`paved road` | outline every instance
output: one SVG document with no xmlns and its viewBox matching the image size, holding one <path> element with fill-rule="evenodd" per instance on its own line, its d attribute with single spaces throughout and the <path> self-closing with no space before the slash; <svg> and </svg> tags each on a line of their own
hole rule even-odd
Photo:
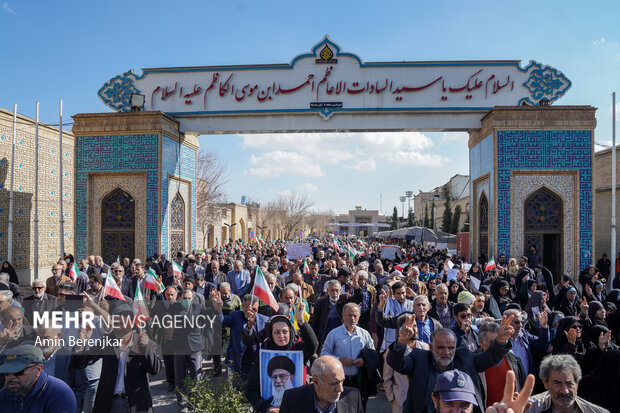
<svg viewBox="0 0 620 413">
<path fill-rule="evenodd" d="M 168 385 L 165 380 L 165 373 L 163 367 L 162 370 L 156 377 L 150 377 L 150 388 L 153 399 L 154 413 L 178 413 L 180 410 L 176 402 L 175 392 L 167 392 Z M 380 392 L 378 396 L 372 398 L 368 401 L 367 408 L 367 413 L 391 413 L 390 405 L 385 398 L 384 392 Z M 210 371 L 212 368 L 212 363 L 210 362 L 204 362 L 203 367 Z"/>
</svg>

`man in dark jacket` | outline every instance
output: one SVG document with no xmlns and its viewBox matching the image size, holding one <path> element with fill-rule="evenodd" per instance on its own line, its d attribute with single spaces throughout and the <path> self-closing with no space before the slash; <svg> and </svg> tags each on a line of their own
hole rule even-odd
<svg viewBox="0 0 620 413">
<path fill-rule="evenodd" d="M 119 327 L 114 329 L 109 338 L 119 340 L 120 345 L 103 347 L 95 346 L 85 351 L 83 346 L 76 345 L 73 350 L 72 361 L 73 368 L 83 368 L 102 358 L 101 374 L 96 396 L 93 413 L 106 413 L 120 409 L 145 412 L 152 410 L 152 401 L 147 374 L 156 375 L 161 367 L 161 362 L 156 353 L 156 346 L 145 333 L 139 333 L 131 331 L 131 323 L 129 319 L 133 319 L 133 312 L 130 306 L 120 304 L 116 309 L 116 315 L 126 319 L 127 323 L 119 322 Z M 78 332 L 78 339 L 89 339 L 92 334 L 92 329 L 86 328 Z"/>
<path fill-rule="evenodd" d="M 24 314 L 31 325 L 33 322 L 33 312 L 37 312 L 42 313 L 53 310 L 57 305 L 57 301 L 56 297 L 46 293 L 46 284 L 44 280 L 36 279 L 31 283 L 33 294 L 24 298 L 23 304 L 24 310 Z"/>
<path fill-rule="evenodd" d="M 511 325 L 512 317 L 508 319 L 504 317 L 501 322 L 497 338 L 487 351 L 481 354 L 474 354 L 466 348 L 456 348 L 456 337 L 451 330 L 442 328 L 433 332 L 431 339 L 431 351 L 415 349 L 405 357 L 405 349 L 414 333 L 412 325 L 415 321 L 414 316 L 408 316 L 407 320 L 400 329 L 398 340 L 390 345 L 390 350 L 387 357 L 387 362 L 395 371 L 409 376 L 410 384 L 407 399 L 404 405 L 403 411 L 419 413 L 427 413 L 435 411 L 431 397 L 437 376 L 442 372 L 447 370 L 456 369 L 463 371 L 475 380 L 476 396 L 479 406 L 483 406 L 480 382 L 477 373 L 485 370 L 495 365 L 507 354 L 511 347 L 509 339 L 514 330 Z M 475 411 L 481 412 L 479 407 Z"/>
<path fill-rule="evenodd" d="M 323 343 L 328 333 L 334 328 L 342 324 L 342 314 L 345 303 L 352 302 L 359 304 L 363 299 L 363 294 L 358 284 L 358 276 L 354 274 L 352 287 L 354 292 L 349 295 L 341 295 L 342 288 L 340 284 L 337 280 L 330 280 L 327 284 L 327 295 L 317 300 L 315 304 L 313 317 L 311 321 L 311 325 L 320 343 Z"/>
<path fill-rule="evenodd" d="M 345 376 L 342 364 L 334 357 L 325 355 L 319 358 L 312 364 L 312 372 L 313 378 L 312 383 L 296 388 L 285 391 L 279 411 L 281 413 L 314 413 L 318 411 L 328 412 L 333 411 L 340 413 L 360 413 L 364 412 L 359 390 L 343 386 Z"/>
</svg>

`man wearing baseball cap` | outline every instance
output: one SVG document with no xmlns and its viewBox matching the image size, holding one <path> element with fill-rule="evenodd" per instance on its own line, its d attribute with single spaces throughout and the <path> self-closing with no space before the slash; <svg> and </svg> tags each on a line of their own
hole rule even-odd
<svg viewBox="0 0 620 413">
<path fill-rule="evenodd" d="M 444 413 L 456 411 L 469 413 L 474 410 L 474 406 L 478 406 L 474 384 L 470 376 L 463 372 L 455 369 L 446 371 L 442 373 L 437 377 L 433 393 L 431 395 L 435 408 L 438 413 Z"/>
<path fill-rule="evenodd" d="M 59 379 L 48 375 L 43 369 L 43 355 L 41 349 L 33 345 L 20 345 L 5 352 L 6 359 L 0 367 L 0 374 L 4 374 L 5 382 L 5 387 L 0 390 L 0 410 L 10 412 L 29 412 L 34 411 L 46 413 L 74 413 L 76 409 L 76 399 L 73 392 L 67 384 Z"/>
</svg>

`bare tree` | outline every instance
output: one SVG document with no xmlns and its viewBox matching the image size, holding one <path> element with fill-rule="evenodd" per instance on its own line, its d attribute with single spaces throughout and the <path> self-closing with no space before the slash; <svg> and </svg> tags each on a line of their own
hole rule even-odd
<svg viewBox="0 0 620 413">
<path fill-rule="evenodd" d="M 265 216 L 265 222 L 281 227 L 283 231 L 283 237 L 291 240 L 296 230 L 301 229 L 304 220 L 309 214 L 313 203 L 307 195 L 301 195 L 294 192 L 287 192 L 277 196 L 274 200 L 270 201 L 264 208 Z"/>
<path fill-rule="evenodd" d="M 196 214 L 198 228 L 202 231 L 203 237 L 203 248 L 206 248 L 206 241 L 209 229 L 222 219 L 224 206 L 221 204 L 226 201 L 227 195 L 224 189 L 225 184 L 230 180 L 228 163 L 222 159 L 215 153 L 208 151 L 205 147 L 198 152 L 196 173 L 197 179 L 197 186 L 196 190 L 197 204 Z"/>
<path fill-rule="evenodd" d="M 317 232 L 322 233 L 328 232 L 328 225 L 332 219 L 335 215 L 333 210 L 329 209 L 324 211 L 313 211 L 309 213 L 305 220 L 305 222 L 309 229 L 311 234 L 313 234 Z"/>
</svg>

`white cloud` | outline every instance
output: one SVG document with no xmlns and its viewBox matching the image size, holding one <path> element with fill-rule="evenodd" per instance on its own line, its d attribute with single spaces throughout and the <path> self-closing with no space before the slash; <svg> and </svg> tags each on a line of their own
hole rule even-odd
<svg viewBox="0 0 620 413">
<path fill-rule="evenodd" d="M 610 41 L 603 37 L 600 37 L 602 38 L 593 41 L 592 44 L 596 47 L 598 47 L 602 49 L 611 49 L 620 46 L 620 42 L 614 41 Z"/>
<path fill-rule="evenodd" d="M 468 142 L 469 138 L 469 133 L 467 132 L 446 132 L 442 134 L 442 137 L 440 141 L 440 144 L 445 144 L 451 142 Z"/>
<path fill-rule="evenodd" d="M 242 148 L 259 152 L 251 157 L 251 163 L 258 166 L 247 171 L 252 174 L 263 177 L 277 177 L 284 174 L 313 177 L 324 176 L 320 165 L 342 165 L 343 168 L 364 171 L 376 170 L 379 163 L 409 163 L 413 166 L 440 166 L 440 163 L 450 161 L 447 157 L 428 153 L 435 143 L 427 136 L 418 132 L 405 132 L 389 133 L 368 132 L 364 133 L 312 133 L 290 134 L 242 134 Z M 452 142 L 466 141 L 467 133 L 444 134 L 445 139 Z"/>
<path fill-rule="evenodd" d="M 308 182 L 309 183 L 302 184 L 297 186 L 296 189 L 302 192 L 317 192 L 319 188 L 318 187 L 318 186 Z"/>
<path fill-rule="evenodd" d="M 250 163 L 257 167 L 246 170 L 251 174 L 264 178 L 273 178 L 278 177 L 284 174 L 289 175 L 298 175 L 310 177 L 319 177 L 323 175 L 320 165 L 314 163 L 311 157 L 296 152 L 277 150 L 257 156 L 251 155 Z"/>
<path fill-rule="evenodd" d="M 364 172 L 377 170 L 376 169 L 376 162 L 375 160 L 371 158 L 372 159 L 359 159 L 356 161 L 358 162 L 353 165 L 344 165 L 344 168 L 356 170 Z"/>
<path fill-rule="evenodd" d="M 620 121 L 620 102 L 619 102 L 615 104 L 616 110 L 616 122 Z M 609 116 L 610 115 L 612 115 L 612 107 L 611 105 L 608 109 Z"/>
<path fill-rule="evenodd" d="M 10 14 L 17 15 L 17 14 L 10 6 L 7 2 L 4 2 L 2 7 L 4 11 Z"/>
</svg>

